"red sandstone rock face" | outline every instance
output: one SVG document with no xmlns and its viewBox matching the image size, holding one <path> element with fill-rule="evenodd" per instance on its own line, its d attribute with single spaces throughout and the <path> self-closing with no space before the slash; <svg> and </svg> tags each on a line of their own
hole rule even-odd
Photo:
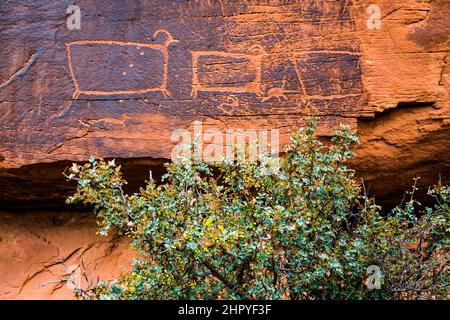
<svg viewBox="0 0 450 320">
<path fill-rule="evenodd" d="M 131 255 L 127 241 L 110 237 L 103 237 L 99 238 L 96 234 L 96 225 L 92 216 L 85 213 L 40 212 L 36 213 L 28 212 L 9 214 L 1 211 L 0 216 L 0 299 L 70 299 L 74 298 L 72 282 L 61 282 L 61 280 L 79 281 L 81 287 L 86 288 L 86 282 L 82 275 L 85 270 L 89 279 L 94 281 L 98 278 L 106 280 L 111 280 L 130 269 Z"/>
<path fill-rule="evenodd" d="M 82 13 L 81 30 L 69 30 L 66 26 L 67 1 L 19 1 L 0 2 L 0 185 L 0 207 L 60 205 L 65 196 L 74 190 L 59 174 L 72 161 L 86 160 L 91 155 L 117 158 L 125 164 L 126 176 L 136 186 L 143 183 L 149 168 L 158 171 L 176 143 L 170 137 L 176 129 L 192 129 L 194 121 L 202 121 L 204 127 L 227 129 L 280 129 L 282 143 L 286 143 L 288 130 L 302 125 L 302 117 L 313 110 L 318 116 L 321 133 L 326 135 L 341 122 L 357 128 L 361 141 L 353 165 L 379 200 L 388 205 L 398 202 L 404 189 L 419 175 L 423 186 L 437 182 L 440 173 L 444 182 L 449 182 L 450 162 L 450 63 L 450 2 L 445 0 L 278 1 L 274 0 L 234 1 L 77 1 Z M 61 239 L 44 257 L 31 260 L 27 250 L 42 252 L 43 244 L 24 232 L 22 253 L 2 256 L 0 267 L 7 280 L 0 283 L 0 296 L 5 297 L 50 297 L 49 291 L 35 291 L 29 280 L 21 291 L 24 281 L 37 271 L 29 269 L 30 265 L 43 267 L 53 261 L 55 248 L 63 248 L 66 253 L 96 241 L 89 236 L 89 241 L 75 244 Z M 18 239 L 25 215 L 8 229 L 8 238 L 1 232 L 3 252 Z M 372 3 L 378 5 L 381 17 L 381 29 L 372 29 L 374 9 L 367 10 Z M 104 259 L 105 271 L 116 258 L 108 252 Z M 9 259 L 15 259 L 18 272 L 9 272 Z M 64 232 L 77 232 L 78 224 L 73 221 Z M 12 217 L 1 215 L 0 231 Z M 38 216 L 30 215 L 30 225 L 34 224 Z M 42 280 L 53 278 L 41 272 Z"/>
<path fill-rule="evenodd" d="M 449 183 L 450 161 L 450 102 L 449 98 L 450 80 L 449 50 L 450 46 L 450 1 L 377 1 L 383 16 L 381 30 L 358 33 L 361 40 L 361 64 L 363 85 L 368 95 L 368 109 L 374 111 L 375 119 L 358 121 L 358 132 L 362 141 L 354 165 L 372 188 L 379 198 L 384 198 L 387 203 L 397 203 L 405 187 L 411 184 L 411 179 L 415 176 L 422 176 L 421 187 L 436 183 L 441 173 L 443 182 Z M 365 6 L 361 4 L 357 11 L 362 12 Z"/>
</svg>

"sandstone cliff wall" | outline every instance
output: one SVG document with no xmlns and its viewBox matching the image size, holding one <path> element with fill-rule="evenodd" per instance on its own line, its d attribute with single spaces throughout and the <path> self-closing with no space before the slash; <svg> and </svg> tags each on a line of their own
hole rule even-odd
<svg viewBox="0 0 450 320">
<path fill-rule="evenodd" d="M 74 2 L 66 0 L 7 0 L 0 3 L 0 207 L 7 211 L 28 208 L 46 207 L 46 212 L 0 213 L 0 298 L 39 297 L 68 297 L 68 290 L 46 286 L 37 290 L 36 284 L 54 279 L 62 267 L 54 259 L 69 256 L 73 263 L 79 263 L 83 250 L 92 258 L 99 253 L 99 264 L 106 279 L 116 275 L 127 254 L 124 245 L 96 238 L 93 221 L 79 214 L 50 211 L 50 207 L 62 208 L 64 199 L 75 187 L 67 183 L 60 173 L 72 161 L 84 161 L 91 155 L 118 158 L 123 164 L 132 190 L 142 183 L 150 168 L 158 175 L 177 141 L 170 138 L 175 130 L 192 129 L 194 121 L 202 121 L 203 128 L 236 129 L 280 129 L 282 144 L 286 142 L 288 130 L 302 125 L 302 117 L 312 111 L 317 114 L 322 135 L 326 136 L 341 123 L 349 124 L 358 131 L 361 141 L 353 166 L 379 200 L 386 205 L 397 203 L 415 176 L 421 176 L 421 187 L 436 183 L 441 174 L 443 182 L 449 182 L 450 162 L 450 55 L 450 0 L 341 0 L 261 0 L 229 1 L 225 0 L 77 1 L 81 15 L 81 29 L 67 29 L 67 8 Z M 60 226 L 54 224 L 59 218 L 66 221 Z"/>
</svg>

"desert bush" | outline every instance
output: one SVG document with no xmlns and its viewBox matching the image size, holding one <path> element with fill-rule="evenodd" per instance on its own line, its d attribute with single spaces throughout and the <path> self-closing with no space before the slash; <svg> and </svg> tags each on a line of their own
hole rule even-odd
<svg viewBox="0 0 450 320">
<path fill-rule="evenodd" d="M 358 138 L 345 126 L 335 133 L 331 143 L 322 143 L 317 136 L 315 119 L 309 119 L 307 128 L 296 132 L 273 174 L 267 174 L 267 162 L 224 159 L 221 163 L 209 164 L 193 158 L 182 159 L 168 165 L 162 184 L 151 180 L 137 194 L 129 195 L 122 190 L 126 183 L 114 161 L 97 160 L 92 157 L 88 163 L 70 167 L 68 178 L 78 181 L 78 190 L 67 202 L 82 202 L 94 208 L 100 233 L 117 232 L 130 238 L 132 247 L 139 253 L 132 266 L 132 271 L 113 282 L 101 282 L 91 293 L 91 298 L 108 299 L 390 299 L 443 298 L 449 295 L 449 272 L 450 188 L 439 184 L 428 192 L 436 202 L 435 207 L 418 210 L 413 190 L 404 203 L 386 214 L 364 193 L 363 187 L 346 163 L 353 155 L 351 148 Z M 373 275 L 371 269 L 379 272 Z"/>
</svg>

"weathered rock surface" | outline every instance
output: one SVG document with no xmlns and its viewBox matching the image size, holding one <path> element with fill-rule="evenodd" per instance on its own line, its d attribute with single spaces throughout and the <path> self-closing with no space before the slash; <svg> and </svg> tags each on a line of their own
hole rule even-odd
<svg viewBox="0 0 450 320">
<path fill-rule="evenodd" d="M 321 133 L 326 136 L 341 123 L 349 124 L 358 130 L 361 141 L 353 165 L 380 202 L 389 205 L 397 203 L 415 176 L 421 176 L 421 186 L 435 184 L 441 175 L 443 182 L 450 183 L 450 0 L 388 0 L 367 1 L 304 0 L 190 1 L 102 1 L 81 0 L 76 2 L 81 11 L 81 30 L 68 30 L 66 9 L 73 1 L 6 0 L 0 3 L 0 207 L 7 208 L 47 206 L 60 206 L 74 186 L 67 183 L 60 173 L 73 161 L 84 161 L 90 156 L 119 158 L 132 189 L 142 184 L 150 168 L 158 173 L 178 141 L 171 139 L 174 130 L 192 129 L 194 121 L 202 121 L 204 128 L 237 129 L 280 129 L 282 143 L 286 143 L 288 130 L 302 125 L 302 117 L 314 111 L 318 116 Z M 68 297 L 64 288 L 53 291 L 52 285 L 37 289 L 35 284 L 51 280 L 59 265 L 53 265 L 55 257 L 65 257 L 75 250 L 74 259 L 92 244 L 89 254 L 99 248 L 105 276 L 111 278 L 117 261 L 125 257 L 124 250 L 110 249 L 111 244 L 94 237 L 95 224 L 56 212 L 49 214 L 0 214 L 0 297 Z M 51 223 L 61 215 L 69 222 L 59 228 Z M 381 19 L 380 28 L 371 29 L 375 22 L 378 7 Z"/>
<path fill-rule="evenodd" d="M 124 239 L 115 239 L 112 235 L 108 237 L 97 237 L 96 232 L 96 224 L 92 216 L 86 213 L 40 212 L 6 213 L 0 211 L 0 299 L 73 299 L 74 284 L 82 288 L 86 288 L 87 284 L 83 274 L 85 273 L 89 280 L 94 282 L 98 279 L 111 280 L 130 269 L 131 255 L 128 242 Z"/>
</svg>

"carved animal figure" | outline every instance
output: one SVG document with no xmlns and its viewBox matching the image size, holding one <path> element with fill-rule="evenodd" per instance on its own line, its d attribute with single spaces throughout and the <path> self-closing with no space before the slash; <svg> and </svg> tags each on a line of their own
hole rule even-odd
<svg viewBox="0 0 450 320">
<path fill-rule="evenodd" d="M 267 97 L 263 98 L 262 101 L 263 102 L 269 101 L 270 99 L 275 98 L 280 102 L 283 100 L 281 99 L 287 100 L 289 100 L 288 99 L 285 94 L 286 92 L 285 88 L 286 82 L 286 80 L 284 79 L 281 87 L 278 87 L 270 88 L 267 93 Z"/>
</svg>

